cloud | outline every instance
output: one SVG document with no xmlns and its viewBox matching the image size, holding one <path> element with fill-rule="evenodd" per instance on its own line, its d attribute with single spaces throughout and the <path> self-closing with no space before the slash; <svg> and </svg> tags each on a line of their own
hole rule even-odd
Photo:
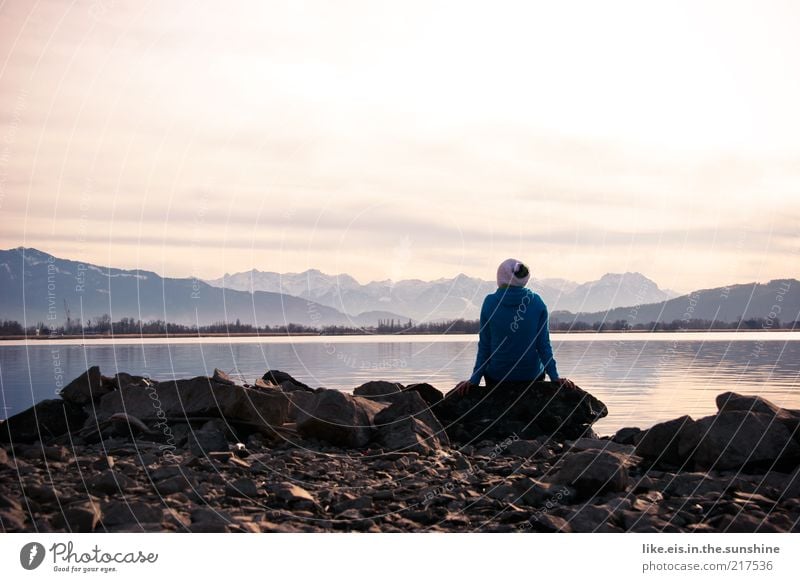
<svg viewBox="0 0 800 582">
<path fill-rule="evenodd" d="M 338 266 L 362 279 L 385 277 L 384 259 L 407 240 L 413 277 L 445 276 L 459 271 L 482 276 L 498 260 L 514 254 L 534 257 L 542 275 L 587 280 L 609 271 L 640 270 L 667 286 L 682 288 L 787 274 L 800 216 L 800 113 L 800 77 L 792 57 L 800 47 L 792 29 L 796 8 L 717 5 L 712 11 L 681 3 L 655 9 L 636 2 L 584 7 L 578 14 L 556 3 L 505 3 L 494 9 L 445 2 L 237 3 L 222 10 L 189 2 L 143 4 L 119 0 L 76 4 L 9 2 L 0 14 L 0 92 L 20 98 L 0 101 L 0 145 L 8 145 L 0 164 L 3 187 L 0 242 L 7 247 L 27 243 L 93 258 L 185 273 L 194 255 L 203 254 L 195 268 L 210 277 L 225 271 Z"/>
</svg>

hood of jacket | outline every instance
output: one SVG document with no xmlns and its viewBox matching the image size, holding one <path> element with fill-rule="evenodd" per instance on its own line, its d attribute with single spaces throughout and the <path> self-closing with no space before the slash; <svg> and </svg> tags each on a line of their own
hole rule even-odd
<svg viewBox="0 0 800 582">
<path fill-rule="evenodd" d="M 498 288 L 495 293 L 499 299 L 499 303 L 504 306 L 514 307 L 518 306 L 526 295 L 532 300 L 534 295 L 533 291 L 526 287 L 518 287 L 510 286 L 512 287 Z"/>
</svg>

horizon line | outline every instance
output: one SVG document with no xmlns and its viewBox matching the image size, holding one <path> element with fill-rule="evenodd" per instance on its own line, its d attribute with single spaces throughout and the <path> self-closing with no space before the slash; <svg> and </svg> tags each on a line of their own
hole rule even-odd
<svg viewBox="0 0 800 582">
<path fill-rule="evenodd" d="M 107 268 L 129 271 L 149 271 L 162 278 L 173 278 L 196 279 L 210 285 L 209 281 L 214 281 L 235 275 L 247 274 L 253 271 L 276 274 L 280 276 L 295 275 L 301 275 L 313 271 L 331 277 L 347 276 L 355 280 L 359 285 L 364 286 L 376 283 L 386 283 L 395 284 L 407 281 L 419 281 L 425 283 L 430 283 L 463 277 L 491 283 L 491 280 L 469 275 L 461 272 L 453 276 L 427 280 L 413 277 L 396 280 L 389 279 L 379 280 L 373 280 L 363 283 L 355 276 L 348 273 L 331 274 L 316 267 L 310 267 L 304 271 L 292 272 L 265 271 L 253 266 L 249 270 L 227 273 L 215 278 L 202 278 L 193 276 L 175 277 L 166 276 L 153 269 L 137 267 L 133 268 L 126 268 L 108 265 L 101 265 L 80 259 L 60 256 L 37 248 L 20 245 L 0 250 L 7 252 L 16 251 L 34 251 L 51 256 L 58 259 L 84 263 Z M 682 291 L 660 287 L 657 281 L 638 271 L 626 271 L 621 273 L 617 272 L 606 272 L 598 279 L 580 282 L 562 277 L 532 277 L 531 281 L 559 280 L 580 285 L 596 282 L 608 275 L 639 275 L 655 283 L 657 288 L 662 291 L 669 291 L 679 294 L 666 300 L 692 295 L 692 293 L 717 289 L 723 289 L 738 285 L 745 285 L 754 284 L 763 285 L 782 280 L 799 280 L 794 277 L 788 276 L 772 278 L 766 281 L 752 280 L 728 283 L 722 286 L 693 288 L 687 291 Z"/>
</svg>

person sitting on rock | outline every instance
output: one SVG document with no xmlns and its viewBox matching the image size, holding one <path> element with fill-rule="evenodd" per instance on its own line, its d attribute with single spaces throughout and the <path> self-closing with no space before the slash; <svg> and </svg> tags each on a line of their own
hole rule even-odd
<svg viewBox="0 0 800 582">
<path fill-rule="evenodd" d="M 481 378 L 485 378 L 487 387 L 492 387 L 503 381 L 516 382 L 543 381 L 546 373 L 552 381 L 568 387 L 574 387 L 573 381 L 559 377 L 549 337 L 547 308 L 541 297 L 526 287 L 530 274 L 528 267 L 517 259 L 507 259 L 500 264 L 497 270 L 497 292 L 485 296 L 480 315 L 479 341 L 475 366 L 471 378 L 458 383 L 455 388 L 455 394 L 463 395 L 479 385 Z"/>
</svg>

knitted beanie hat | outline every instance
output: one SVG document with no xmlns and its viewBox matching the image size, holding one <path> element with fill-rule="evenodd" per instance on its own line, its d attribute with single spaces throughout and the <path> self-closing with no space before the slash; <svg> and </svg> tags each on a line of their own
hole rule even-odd
<svg viewBox="0 0 800 582">
<path fill-rule="evenodd" d="M 497 283 L 498 287 L 505 285 L 520 287 L 525 287 L 530 277 L 530 273 L 528 267 L 516 259 L 511 258 L 502 262 L 497 269 Z"/>
</svg>

